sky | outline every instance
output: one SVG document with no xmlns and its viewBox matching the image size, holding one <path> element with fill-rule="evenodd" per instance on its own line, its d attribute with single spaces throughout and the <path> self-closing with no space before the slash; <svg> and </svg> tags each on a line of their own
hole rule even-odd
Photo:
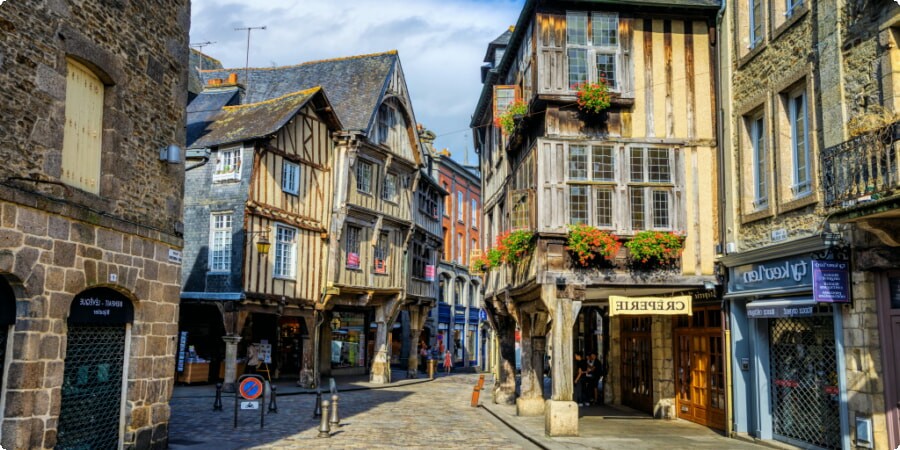
<svg viewBox="0 0 900 450">
<path fill-rule="evenodd" d="M 480 70 L 488 44 L 515 23 L 525 0 L 270 0 L 263 2 L 256 0 L 192 0 L 191 43 L 215 42 L 202 48 L 203 52 L 221 61 L 226 68 L 243 68 L 246 60 L 247 33 L 233 28 L 266 26 L 265 30 L 251 30 L 249 61 L 250 67 L 267 67 L 293 65 L 300 62 L 398 50 L 417 121 L 438 135 L 434 146 L 438 149 L 448 148 L 457 161 L 472 164 L 476 162 L 469 123 L 482 88 Z"/>
</svg>

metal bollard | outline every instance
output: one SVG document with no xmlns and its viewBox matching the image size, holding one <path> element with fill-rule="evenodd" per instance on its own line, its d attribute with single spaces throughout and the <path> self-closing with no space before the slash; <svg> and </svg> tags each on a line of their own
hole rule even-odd
<svg viewBox="0 0 900 450">
<path fill-rule="evenodd" d="M 322 396 L 321 389 L 317 389 L 314 411 L 313 416 L 314 418 L 322 416 L 321 415 L 321 406 Z"/>
<path fill-rule="evenodd" d="M 338 404 L 339 396 L 335 394 L 331 396 L 331 413 L 329 422 L 332 427 L 337 428 L 340 422 L 338 410 Z"/>
<path fill-rule="evenodd" d="M 322 412 L 321 417 L 319 432 L 317 438 L 330 438 L 330 428 L 328 416 L 329 416 L 329 406 L 330 404 L 328 400 L 322 400 L 321 405 Z"/>
<path fill-rule="evenodd" d="M 216 383 L 216 394 L 213 407 L 213 411 L 223 411 L 222 399 L 222 395 L 223 383 Z"/>
<path fill-rule="evenodd" d="M 276 413 L 278 412 L 276 400 L 277 395 L 276 394 L 276 386 L 272 385 L 271 388 L 271 394 L 270 403 L 268 408 L 268 412 L 271 413 Z"/>
</svg>

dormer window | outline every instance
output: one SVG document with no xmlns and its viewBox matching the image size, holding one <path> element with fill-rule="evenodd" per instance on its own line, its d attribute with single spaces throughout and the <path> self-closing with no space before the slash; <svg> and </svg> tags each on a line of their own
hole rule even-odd
<svg viewBox="0 0 900 450">
<path fill-rule="evenodd" d="M 237 180 L 240 179 L 241 155 L 241 146 L 229 147 L 219 149 L 216 159 L 215 171 L 213 175 L 213 181 Z"/>
<path fill-rule="evenodd" d="M 497 48 L 495 51 L 494 58 L 493 67 L 499 67 L 501 61 L 505 53 L 505 48 Z"/>
</svg>

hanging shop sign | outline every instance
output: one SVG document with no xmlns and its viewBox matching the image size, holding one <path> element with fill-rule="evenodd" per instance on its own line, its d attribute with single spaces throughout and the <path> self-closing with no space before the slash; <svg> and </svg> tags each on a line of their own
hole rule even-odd
<svg viewBox="0 0 900 450">
<path fill-rule="evenodd" d="M 133 322 L 134 315 L 133 306 L 130 300 L 116 291 L 108 288 L 95 288 L 84 291 L 73 298 L 68 322 L 76 324 L 93 324 L 118 325 Z"/>
<path fill-rule="evenodd" d="M 849 261 L 827 260 L 812 260 L 811 264 L 812 268 L 813 295 L 816 302 L 841 303 L 850 302 Z"/>
<path fill-rule="evenodd" d="M 633 297 L 611 296 L 609 298 L 610 309 L 609 316 L 620 315 L 692 315 L 692 297 L 688 295 L 684 296 L 670 297 Z"/>
<path fill-rule="evenodd" d="M 807 288 L 812 286 L 812 276 L 811 263 L 807 256 L 775 259 L 763 262 L 732 267 L 729 282 L 729 293 L 790 288 Z"/>
<path fill-rule="evenodd" d="M 180 336 L 178 353 L 177 362 L 177 372 L 183 372 L 186 354 L 186 345 L 188 337 L 188 331 L 181 331 Z"/>
</svg>

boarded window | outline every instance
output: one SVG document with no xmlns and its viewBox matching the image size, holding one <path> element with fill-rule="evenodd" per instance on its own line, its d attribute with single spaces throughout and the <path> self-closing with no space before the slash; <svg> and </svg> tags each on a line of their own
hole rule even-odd
<svg viewBox="0 0 900 450">
<path fill-rule="evenodd" d="M 66 87 L 65 126 L 62 155 L 62 181 L 75 187 L 95 194 L 99 193 L 104 86 L 98 77 L 89 69 L 76 61 L 68 59 L 68 70 Z"/>
</svg>

